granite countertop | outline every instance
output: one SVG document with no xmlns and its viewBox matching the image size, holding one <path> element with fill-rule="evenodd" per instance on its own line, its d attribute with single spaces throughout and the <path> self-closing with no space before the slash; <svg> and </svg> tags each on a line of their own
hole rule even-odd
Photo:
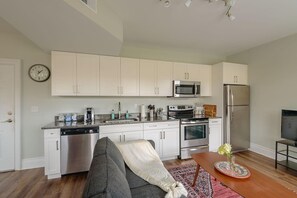
<svg viewBox="0 0 297 198">
<path fill-rule="evenodd" d="M 77 122 L 53 122 L 46 125 L 41 128 L 43 130 L 47 129 L 66 128 L 73 128 L 90 127 L 94 127 L 107 125 L 111 125 L 128 124 L 132 124 L 147 123 L 156 122 L 175 121 L 179 121 L 179 119 L 172 119 L 157 117 L 157 118 L 141 120 L 137 121 L 126 122 L 122 123 L 105 123 L 104 120 L 102 120 L 98 119 L 91 123 Z"/>
</svg>

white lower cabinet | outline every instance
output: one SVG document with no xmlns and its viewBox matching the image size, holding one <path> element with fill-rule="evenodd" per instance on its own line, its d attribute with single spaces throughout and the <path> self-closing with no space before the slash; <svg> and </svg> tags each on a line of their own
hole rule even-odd
<svg viewBox="0 0 297 198">
<path fill-rule="evenodd" d="M 221 118 L 210 118 L 209 121 L 209 151 L 217 152 L 217 151 L 220 145 L 221 147 L 222 141 L 222 123 Z"/>
<path fill-rule="evenodd" d="M 171 122 L 148 123 L 144 123 L 144 139 L 151 140 L 155 141 L 155 149 L 161 158 L 168 158 L 175 157 L 180 154 L 179 153 L 179 121 L 169 121 Z"/>
<path fill-rule="evenodd" d="M 113 125 L 99 126 L 99 138 L 108 137 L 114 142 L 122 142 L 134 140 L 143 139 L 143 124 L 124 124 L 120 125 Z"/>
<path fill-rule="evenodd" d="M 60 166 L 60 129 L 46 129 L 48 130 L 44 130 L 44 146 L 45 166 L 45 175 L 47 175 L 48 179 L 57 178 L 61 177 Z"/>
</svg>

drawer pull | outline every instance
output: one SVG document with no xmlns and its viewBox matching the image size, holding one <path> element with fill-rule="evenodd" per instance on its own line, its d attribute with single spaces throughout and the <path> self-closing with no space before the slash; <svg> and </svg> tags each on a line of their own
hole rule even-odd
<svg viewBox="0 0 297 198">
<path fill-rule="evenodd" d="M 59 144 L 58 146 L 59 141 L 57 139 L 56 144 L 56 150 L 59 150 Z"/>
</svg>

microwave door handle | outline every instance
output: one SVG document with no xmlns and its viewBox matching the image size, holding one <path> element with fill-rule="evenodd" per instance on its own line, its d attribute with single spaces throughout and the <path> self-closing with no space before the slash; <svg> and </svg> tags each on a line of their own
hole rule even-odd
<svg viewBox="0 0 297 198">
<path fill-rule="evenodd" d="M 197 90 L 197 85 L 198 84 L 194 83 L 194 88 L 195 86 L 194 91 L 195 92 L 194 94 L 195 98 L 197 96 L 197 92 L 198 88 Z"/>
</svg>

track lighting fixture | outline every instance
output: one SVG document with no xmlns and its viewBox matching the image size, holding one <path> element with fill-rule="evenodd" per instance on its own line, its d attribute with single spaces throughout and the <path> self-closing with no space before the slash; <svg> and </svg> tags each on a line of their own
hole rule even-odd
<svg viewBox="0 0 297 198">
<path fill-rule="evenodd" d="M 226 16 L 232 21 L 235 20 L 235 16 L 231 14 L 231 9 L 235 4 L 236 0 L 220 0 L 222 1 L 226 4 L 225 5 L 227 8 Z M 171 1 L 173 0 L 160 0 L 160 1 L 163 5 L 163 6 L 167 8 L 171 6 Z M 192 2 L 192 0 L 183 0 L 185 1 L 184 5 L 188 8 L 191 6 Z M 220 1 L 218 0 L 208 0 L 209 2 L 210 3 Z"/>
<path fill-rule="evenodd" d="M 171 0 L 160 0 L 160 3 L 161 1 L 163 5 L 166 9 L 167 8 L 171 6 Z"/>
</svg>

